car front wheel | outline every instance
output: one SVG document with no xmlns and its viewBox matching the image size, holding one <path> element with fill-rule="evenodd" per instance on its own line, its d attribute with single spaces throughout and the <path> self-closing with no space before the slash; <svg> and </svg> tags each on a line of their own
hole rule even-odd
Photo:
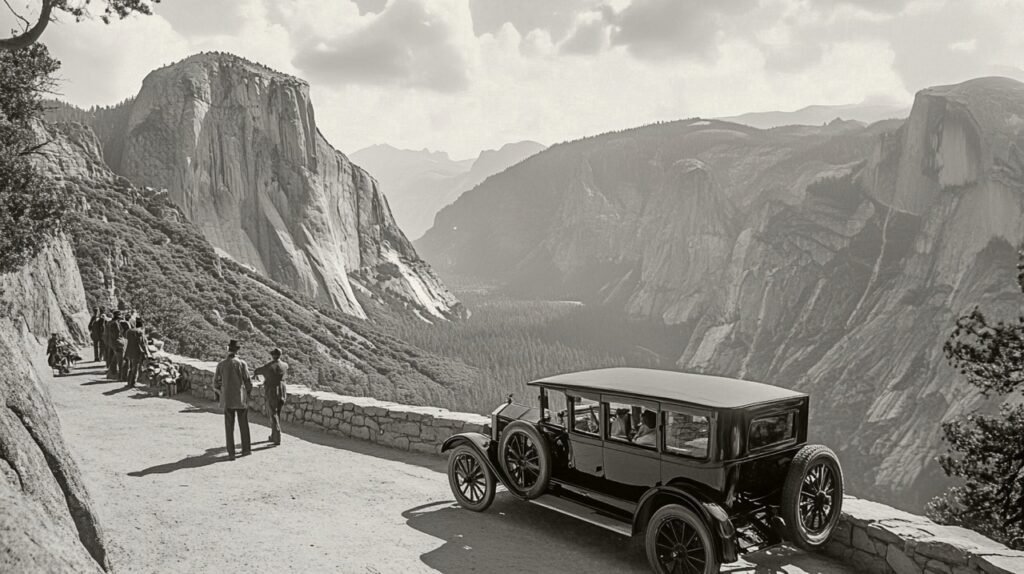
<svg viewBox="0 0 1024 574">
<path fill-rule="evenodd" d="M 495 477 L 479 452 L 469 445 L 463 444 L 454 448 L 449 457 L 447 472 L 451 489 L 458 503 L 462 507 L 475 512 L 481 512 L 487 509 L 493 501 L 495 495 L 496 481 Z"/>
<path fill-rule="evenodd" d="M 706 523 L 692 511 L 681 505 L 669 504 L 658 509 L 651 518 L 645 531 L 645 548 L 648 560 L 653 572 L 660 574 L 717 574 L 720 570 L 720 563 L 718 559 L 711 531 Z"/>
<path fill-rule="evenodd" d="M 840 520 L 843 497 L 843 476 L 837 457 L 831 449 L 822 445 L 807 445 L 800 449 L 792 461 L 783 488 L 781 512 L 789 539 L 799 547 L 809 551 L 817 550 L 824 546 Z"/>
</svg>

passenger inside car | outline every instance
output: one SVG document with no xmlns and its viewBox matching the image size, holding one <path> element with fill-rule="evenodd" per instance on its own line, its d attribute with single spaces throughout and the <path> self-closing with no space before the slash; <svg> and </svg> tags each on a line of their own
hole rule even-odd
<svg viewBox="0 0 1024 574">
<path fill-rule="evenodd" d="M 611 428 L 611 436 L 614 438 L 619 438 L 629 441 L 631 436 L 630 412 L 629 408 L 617 408 L 614 413 Z"/>
<path fill-rule="evenodd" d="M 635 445 L 650 446 L 656 446 L 655 431 L 657 424 L 657 416 L 655 412 L 645 409 L 641 415 L 641 424 L 633 441 Z"/>
</svg>

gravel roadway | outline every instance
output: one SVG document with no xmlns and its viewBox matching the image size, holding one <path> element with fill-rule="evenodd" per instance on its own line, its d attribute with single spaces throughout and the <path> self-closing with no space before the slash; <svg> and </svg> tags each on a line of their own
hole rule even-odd
<svg viewBox="0 0 1024 574">
<path fill-rule="evenodd" d="M 99 363 L 82 363 L 68 376 L 46 378 L 72 453 L 77 457 L 107 537 L 114 572 L 276 572 L 409 573 L 427 572 L 648 573 L 644 555 L 628 551 L 626 538 L 501 493 L 486 513 L 473 513 L 454 506 L 440 458 L 401 451 L 287 425 L 282 446 L 271 446 L 265 419 L 250 417 L 254 455 L 228 462 L 223 444 L 223 418 L 214 404 L 192 398 L 159 398 L 105 379 Z M 823 559 L 782 548 L 748 557 L 749 562 L 725 566 L 724 573 L 852 573 Z"/>
</svg>

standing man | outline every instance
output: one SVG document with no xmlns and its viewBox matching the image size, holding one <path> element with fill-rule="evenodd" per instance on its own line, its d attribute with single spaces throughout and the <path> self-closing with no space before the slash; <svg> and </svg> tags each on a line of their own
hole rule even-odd
<svg viewBox="0 0 1024 574">
<path fill-rule="evenodd" d="M 271 434 L 269 440 L 276 445 L 281 445 L 281 437 L 280 414 L 286 399 L 286 388 L 284 379 L 288 369 L 288 364 L 280 359 L 282 353 L 279 348 L 275 348 L 270 351 L 271 361 L 255 370 L 255 375 L 264 377 L 264 389 L 269 416 L 271 420 Z"/>
<path fill-rule="evenodd" d="M 99 307 L 95 307 L 91 318 L 88 325 L 88 330 L 93 344 L 94 358 L 94 362 L 98 362 L 100 358 L 99 336 L 96 330 L 96 324 L 101 321 L 100 309 Z"/>
<path fill-rule="evenodd" d="M 252 390 L 252 386 L 246 362 L 236 357 L 240 347 L 238 340 L 230 340 L 228 350 L 228 357 L 218 364 L 214 380 L 214 388 L 219 392 L 220 400 L 220 407 L 224 410 L 225 422 L 225 434 L 229 461 L 235 459 L 234 425 L 237 416 L 242 444 L 241 456 L 251 455 L 251 442 L 247 416 L 247 399 Z"/>
<path fill-rule="evenodd" d="M 116 359 L 116 349 L 117 340 L 120 335 L 119 324 L 121 317 L 120 311 L 115 311 L 111 319 L 107 320 L 104 327 L 103 343 L 107 351 L 106 357 L 107 371 L 107 377 L 117 379 L 119 374 L 119 366 L 115 363 Z"/>
<path fill-rule="evenodd" d="M 138 377 L 142 362 L 151 357 L 146 338 L 144 327 L 144 321 L 139 317 L 135 322 L 135 326 L 128 331 L 126 339 L 127 339 L 126 355 L 129 365 L 127 381 L 127 386 L 131 388 L 135 387 Z"/>
<path fill-rule="evenodd" d="M 107 319 L 106 310 L 101 307 L 100 314 L 90 326 L 90 335 L 94 344 L 94 350 L 98 350 L 96 357 L 96 361 L 106 361 L 106 348 L 103 341 L 105 328 Z"/>
</svg>

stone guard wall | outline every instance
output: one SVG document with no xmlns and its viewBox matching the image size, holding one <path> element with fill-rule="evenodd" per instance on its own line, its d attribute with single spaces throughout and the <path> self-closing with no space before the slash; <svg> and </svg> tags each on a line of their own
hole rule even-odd
<svg viewBox="0 0 1024 574">
<path fill-rule="evenodd" d="M 836 533 L 826 548 L 826 553 L 856 568 L 858 572 L 878 574 L 1024 574 L 1024 552 L 1011 550 L 970 530 L 937 524 L 925 518 L 869 501 L 846 497 L 842 519 Z M 311 427 L 326 432 L 379 443 L 402 450 L 440 454 L 440 446 L 447 437 L 460 432 L 490 433 L 489 418 L 480 415 L 454 412 L 439 408 L 403 405 L 369 398 L 345 396 L 312 390 L 304 386 L 288 385 L 289 396 L 282 415 L 285 421 Z M 213 372 L 216 364 L 177 357 L 172 358 L 180 364 L 192 395 L 214 401 Z M 265 414 L 265 400 L 262 386 L 256 383 L 249 409 Z"/>
</svg>

